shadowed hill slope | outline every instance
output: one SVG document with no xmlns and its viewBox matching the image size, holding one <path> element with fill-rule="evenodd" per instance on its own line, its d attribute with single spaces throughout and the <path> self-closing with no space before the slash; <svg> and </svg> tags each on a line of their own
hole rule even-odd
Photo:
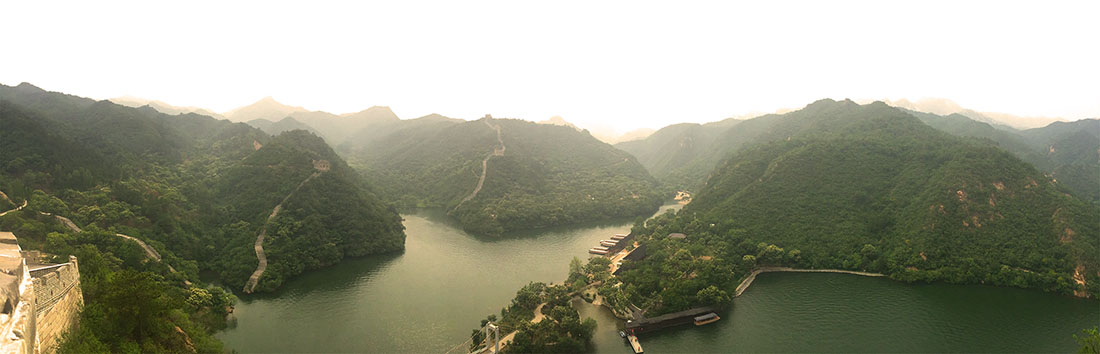
<svg viewBox="0 0 1100 354">
<path fill-rule="evenodd" d="M 194 282 L 200 269 L 219 274 L 221 282 L 239 289 L 257 263 L 250 244 L 273 206 L 315 169 L 314 161 L 325 161 L 330 169 L 289 200 L 285 210 L 275 222 L 289 225 L 272 238 L 271 269 L 260 282 L 260 289 L 272 290 L 287 278 L 306 270 L 333 264 L 346 257 L 402 249 L 404 237 L 398 215 L 370 192 L 360 176 L 349 168 L 320 137 L 298 130 L 272 137 L 250 126 L 195 114 L 167 115 L 148 107 L 133 108 L 45 91 L 27 84 L 14 87 L 0 86 L 0 118 L 3 122 L 0 161 L 0 187 L 11 196 L 25 200 L 39 192 L 47 200 L 55 200 L 53 213 L 71 216 L 77 223 L 133 235 L 156 247 L 168 263 Z M 30 242 L 39 242 L 42 237 L 24 237 Z"/>
<path fill-rule="evenodd" d="M 990 144 L 952 136 L 927 126 L 906 112 L 878 103 L 861 106 L 848 101 L 823 100 L 777 118 L 773 130 L 762 135 L 784 138 L 746 147 L 725 160 L 682 212 L 634 227 L 650 256 L 622 275 L 629 296 L 637 303 L 647 302 L 659 314 L 710 302 L 721 291 L 732 294 L 736 280 L 758 264 L 880 272 L 905 281 L 941 281 L 1036 288 L 1054 292 L 1100 296 L 1100 209 L 1068 194 L 1036 168 Z M 672 231 L 689 235 L 684 241 L 665 237 Z M 702 291 L 713 284 L 717 289 Z"/>
<path fill-rule="evenodd" d="M 398 123 L 385 132 L 364 140 L 354 154 L 372 179 L 379 181 L 390 197 L 406 207 L 443 207 L 449 209 L 467 230 L 478 233 L 495 234 L 519 229 L 547 227 L 601 219 L 642 215 L 655 209 L 661 201 L 653 180 L 633 157 L 584 133 L 568 127 L 538 124 L 519 120 L 487 118 L 469 122 L 430 116 Z M 483 187 L 473 199 L 463 202 L 479 184 Z M 496 127 L 500 128 L 499 141 Z"/>
</svg>

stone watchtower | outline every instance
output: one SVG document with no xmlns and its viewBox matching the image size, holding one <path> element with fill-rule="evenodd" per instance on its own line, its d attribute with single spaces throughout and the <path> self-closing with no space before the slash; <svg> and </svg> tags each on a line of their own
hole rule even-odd
<svg viewBox="0 0 1100 354">
<path fill-rule="evenodd" d="M 314 168 L 317 170 L 322 172 L 326 172 L 330 170 L 330 162 L 327 160 L 312 160 Z"/>
</svg>

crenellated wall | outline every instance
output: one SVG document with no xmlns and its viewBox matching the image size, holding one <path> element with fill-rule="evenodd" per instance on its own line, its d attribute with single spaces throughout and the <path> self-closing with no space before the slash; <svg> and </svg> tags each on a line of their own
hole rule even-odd
<svg viewBox="0 0 1100 354">
<path fill-rule="evenodd" d="M 31 270 L 35 294 L 35 313 L 40 353 L 54 353 L 62 335 L 78 323 L 80 309 L 83 305 L 83 299 L 80 287 L 79 271 L 76 257 L 70 256 L 70 262 L 65 264 Z"/>
<path fill-rule="evenodd" d="M 22 252 L 14 235 L 9 232 L 0 232 L 0 354 L 17 353 L 52 353 L 56 351 L 59 340 L 64 333 L 77 324 L 83 301 L 79 278 L 79 269 L 76 257 L 69 256 L 70 262 L 61 264 L 41 264 L 41 256 L 35 251 Z"/>
</svg>

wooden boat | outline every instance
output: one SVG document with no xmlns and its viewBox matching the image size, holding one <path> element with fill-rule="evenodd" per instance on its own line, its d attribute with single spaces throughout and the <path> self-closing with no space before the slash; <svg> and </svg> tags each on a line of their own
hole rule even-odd
<svg viewBox="0 0 1100 354">
<path fill-rule="evenodd" d="M 643 349 L 639 341 L 636 336 L 632 335 L 630 335 L 627 337 L 632 349 L 633 350 L 635 354 L 641 354 L 643 353 Z"/>
</svg>

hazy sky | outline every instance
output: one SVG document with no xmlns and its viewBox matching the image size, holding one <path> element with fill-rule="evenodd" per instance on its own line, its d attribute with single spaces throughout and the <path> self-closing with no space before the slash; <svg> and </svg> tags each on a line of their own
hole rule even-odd
<svg viewBox="0 0 1100 354">
<path fill-rule="evenodd" d="M 707 122 L 749 112 L 801 106 L 824 97 L 841 99 L 945 97 L 976 110 L 1075 118 L 1100 117 L 1100 2 L 912 1 L 703 2 L 511 1 L 265 2 L 196 1 L 72 2 L 0 0 L 0 82 L 11 86 L 25 80 L 46 89 L 100 99 L 129 95 L 225 111 L 269 95 L 286 104 L 338 113 L 357 111 L 373 105 L 389 105 L 403 119 L 434 113 L 473 119 L 485 114 L 539 120 L 556 115 L 587 127 L 614 126 L 621 131 L 639 127 L 658 127 L 682 121 Z"/>
</svg>

